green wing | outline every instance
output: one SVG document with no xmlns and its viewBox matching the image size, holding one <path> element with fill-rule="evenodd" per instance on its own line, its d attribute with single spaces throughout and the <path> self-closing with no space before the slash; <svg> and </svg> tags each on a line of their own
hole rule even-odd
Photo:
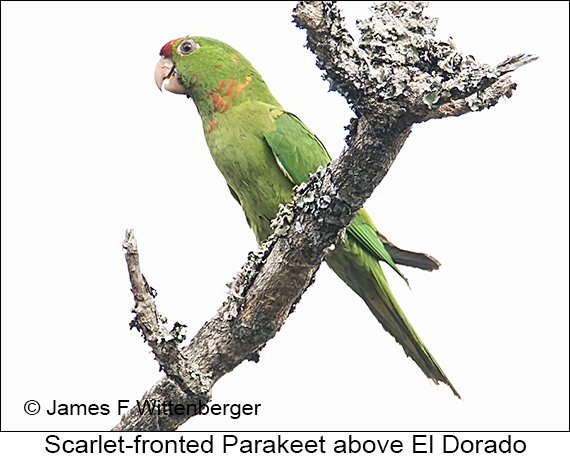
<svg viewBox="0 0 570 457">
<path fill-rule="evenodd" d="M 290 113 L 284 112 L 275 118 L 275 131 L 265 134 L 265 138 L 277 160 L 280 167 L 291 181 L 296 185 L 309 180 L 309 174 L 315 172 L 319 166 L 325 166 L 332 160 L 321 141 L 296 117 Z"/>
<path fill-rule="evenodd" d="M 326 166 L 332 159 L 322 143 L 297 117 L 290 113 L 284 112 L 275 118 L 275 131 L 265 134 L 265 138 L 273 153 L 279 166 L 288 178 L 296 185 L 309 180 L 309 173 L 315 172 L 319 166 Z M 386 262 L 407 282 L 407 280 L 398 269 L 379 237 L 378 231 L 366 211 L 362 208 L 357 214 L 347 230 L 352 235 L 369 251 L 379 260 Z"/>
<path fill-rule="evenodd" d="M 343 244 L 328 254 L 326 261 L 336 274 L 364 300 L 373 314 L 382 325 L 402 346 L 407 355 L 413 359 L 427 376 L 437 383 L 443 382 L 449 385 L 455 395 L 459 395 L 413 328 L 398 304 L 389 287 L 378 260 L 383 260 L 402 276 L 381 240 L 381 236 L 365 210 L 361 208 L 348 228 Z M 291 114 L 285 112 L 275 117 L 275 130 L 264 135 L 266 140 L 284 174 L 295 184 L 308 180 L 310 172 L 314 172 L 319 166 L 325 166 L 331 159 L 323 145 L 309 129 L 297 118 Z M 427 257 L 422 254 L 414 254 L 420 257 Z"/>
</svg>

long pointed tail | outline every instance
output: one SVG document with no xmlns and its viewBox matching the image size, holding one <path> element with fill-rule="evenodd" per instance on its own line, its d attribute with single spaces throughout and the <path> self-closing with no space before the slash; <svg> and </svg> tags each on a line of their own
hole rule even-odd
<svg viewBox="0 0 570 457">
<path fill-rule="evenodd" d="M 414 360 L 427 377 L 431 379 L 437 384 L 442 382 L 448 385 L 457 397 L 461 398 L 459 394 L 415 331 L 399 306 L 388 285 L 386 279 L 378 261 L 367 251 L 363 249 L 355 239 L 347 235 L 344 243 L 338 243 L 335 250 L 331 251 L 327 256 L 327 262 L 337 275 L 355 291 L 366 303 L 371 311 L 386 331 L 390 333 L 403 348 L 406 354 Z"/>
</svg>

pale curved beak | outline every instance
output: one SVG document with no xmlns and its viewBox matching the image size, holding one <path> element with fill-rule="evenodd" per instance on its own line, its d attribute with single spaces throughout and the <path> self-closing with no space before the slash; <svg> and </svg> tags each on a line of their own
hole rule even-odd
<svg viewBox="0 0 570 457">
<path fill-rule="evenodd" d="M 164 57 L 162 57 L 159 61 L 155 69 L 155 81 L 160 91 L 162 91 L 163 84 L 166 90 L 177 94 L 185 94 L 186 90 L 176 72 L 175 66 L 171 59 Z M 164 84 L 165 80 L 167 84 Z"/>
</svg>

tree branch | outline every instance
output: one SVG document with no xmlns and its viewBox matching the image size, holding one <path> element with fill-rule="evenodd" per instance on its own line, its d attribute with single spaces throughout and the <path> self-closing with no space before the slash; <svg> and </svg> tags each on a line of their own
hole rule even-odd
<svg viewBox="0 0 570 457">
<path fill-rule="evenodd" d="M 433 37 L 438 20 L 423 16 L 424 2 L 384 2 L 374 6 L 372 18 L 357 22 L 363 36 L 357 46 L 347 31 L 339 11 L 332 2 L 300 2 L 294 11 L 294 19 L 298 26 L 307 30 L 308 46 L 317 56 L 317 65 L 324 70 L 324 77 L 349 101 L 357 116 L 351 122 L 345 151 L 325 169 L 319 169 L 308 182 L 297 187 L 291 204 L 282 207 L 273 223 L 274 233 L 256 252 L 251 254 L 233 284 L 227 299 L 214 316 L 198 332 L 186 347 L 178 347 L 183 338 L 181 325 L 176 324 L 170 332 L 164 328 L 165 321 L 156 310 L 153 294 L 140 271 L 136 243 L 132 231 L 128 231 L 124 244 L 135 301 L 133 326 L 142 332 L 166 375 L 141 399 L 180 404 L 203 405 L 210 400 L 212 386 L 244 360 L 257 360 L 258 353 L 279 330 L 304 292 L 310 285 L 327 252 L 388 171 L 415 123 L 431 119 L 458 115 L 492 106 L 503 96 L 510 97 L 516 86 L 505 74 L 537 58 L 521 55 L 510 58 L 495 68 L 479 64 L 471 57 L 465 58 L 449 43 L 435 41 Z M 197 412 L 185 412 L 179 415 L 155 415 L 132 408 L 114 430 L 174 430 Z"/>
</svg>

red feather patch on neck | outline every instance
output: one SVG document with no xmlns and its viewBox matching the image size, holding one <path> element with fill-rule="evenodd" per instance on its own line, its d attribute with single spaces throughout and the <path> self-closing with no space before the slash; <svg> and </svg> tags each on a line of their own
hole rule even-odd
<svg viewBox="0 0 570 457">
<path fill-rule="evenodd" d="M 175 42 L 179 41 L 181 38 L 180 38 L 175 39 L 170 41 L 162 47 L 160 52 L 160 56 L 165 57 L 171 59 L 172 57 L 173 46 Z"/>
</svg>

